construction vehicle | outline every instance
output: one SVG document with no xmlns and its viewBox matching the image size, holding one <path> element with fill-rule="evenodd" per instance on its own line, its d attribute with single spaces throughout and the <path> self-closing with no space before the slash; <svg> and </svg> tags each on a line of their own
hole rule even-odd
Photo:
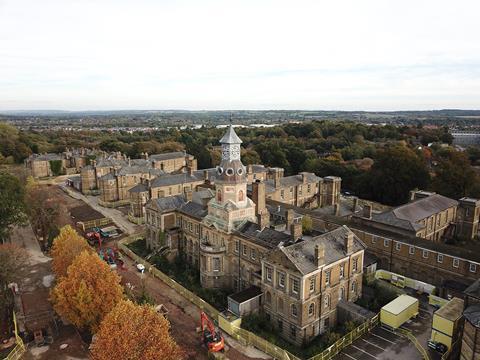
<svg viewBox="0 0 480 360">
<path fill-rule="evenodd" d="M 88 242 L 91 246 L 95 246 L 97 243 L 101 248 L 101 244 L 102 240 L 100 234 L 96 232 L 92 231 L 93 232 L 88 232 L 85 234 L 85 238 L 86 236 Z"/>
<path fill-rule="evenodd" d="M 201 329 L 200 327 L 203 342 L 208 349 L 209 352 L 219 352 L 224 350 L 224 339 L 220 332 L 216 330 L 213 323 L 203 311 L 201 313 Z"/>
</svg>

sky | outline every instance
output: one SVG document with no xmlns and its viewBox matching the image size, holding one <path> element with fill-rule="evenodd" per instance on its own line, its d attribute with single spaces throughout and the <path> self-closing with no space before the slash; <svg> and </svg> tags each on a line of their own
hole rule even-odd
<svg viewBox="0 0 480 360">
<path fill-rule="evenodd" d="M 281 1 L 245 0 L 239 1 L 219 0 L 0 0 L 0 110 L 57 109 L 62 110 L 175 109 L 205 110 L 228 109 L 397 110 L 421 110 L 450 108 L 480 109 L 480 29 L 478 25 L 480 0 L 349 0 Z"/>
</svg>

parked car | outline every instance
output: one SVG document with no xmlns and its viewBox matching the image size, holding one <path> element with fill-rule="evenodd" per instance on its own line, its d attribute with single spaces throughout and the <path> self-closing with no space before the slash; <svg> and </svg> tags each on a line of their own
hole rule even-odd
<svg viewBox="0 0 480 360">
<path fill-rule="evenodd" d="M 448 349 L 448 347 L 444 344 L 430 340 L 427 343 L 430 348 L 442 354 L 446 352 Z"/>
<path fill-rule="evenodd" d="M 139 270 L 137 271 L 143 272 L 145 271 L 145 267 L 144 265 L 139 263 L 139 264 L 136 265 L 136 268 Z"/>
</svg>

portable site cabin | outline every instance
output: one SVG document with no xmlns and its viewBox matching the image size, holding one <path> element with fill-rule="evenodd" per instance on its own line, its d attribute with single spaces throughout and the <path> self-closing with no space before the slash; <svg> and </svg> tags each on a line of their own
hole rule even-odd
<svg viewBox="0 0 480 360">
<path fill-rule="evenodd" d="M 228 310 L 234 314 L 239 317 L 255 312 L 260 308 L 262 292 L 260 288 L 255 286 L 250 287 L 237 293 L 228 296 Z"/>
<path fill-rule="evenodd" d="M 446 345 L 450 349 L 453 343 L 458 339 L 461 334 L 461 329 L 463 325 L 463 316 L 464 300 L 455 297 L 435 312 L 433 316 L 432 327 L 431 340 Z"/>
<path fill-rule="evenodd" d="M 393 329 L 397 329 L 404 323 L 413 317 L 418 316 L 419 306 L 419 302 L 416 298 L 406 295 L 401 295 L 383 307 L 382 306 L 380 313 L 380 320 L 382 324 L 387 326 Z"/>
</svg>

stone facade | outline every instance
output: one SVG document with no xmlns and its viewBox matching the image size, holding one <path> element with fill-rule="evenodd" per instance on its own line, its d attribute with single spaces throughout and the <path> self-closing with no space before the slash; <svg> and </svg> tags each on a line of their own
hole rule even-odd
<svg viewBox="0 0 480 360">
<path fill-rule="evenodd" d="M 249 176 L 250 171 L 240 161 L 240 140 L 231 126 L 222 139 L 222 160 L 213 179 L 211 173 L 208 180 L 214 182 L 214 187 L 187 191 L 181 194 L 163 198 L 150 199 L 145 206 L 145 222 L 147 230 L 147 246 L 153 250 L 180 253 L 190 265 L 199 269 L 201 285 L 206 288 L 220 288 L 240 291 L 254 285 L 264 289 L 264 308 L 275 326 L 279 325 L 279 319 L 285 322 L 285 329 L 295 329 L 296 336 L 292 338 L 291 330 L 286 330 L 281 333 L 287 340 L 297 343 L 308 342 L 316 335 L 335 325 L 337 300 L 355 301 L 361 294 L 362 265 L 364 248 L 352 232 L 345 227 L 312 239 L 303 239 L 301 217 L 289 208 L 281 218 L 285 220 L 284 232 L 270 228 L 271 222 L 277 224 L 280 215 L 271 216 L 266 205 L 266 194 L 269 172 L 258 171 L 259 176 Z M 287 252 L 311 252 L 315 245 L 322 246 L 324 256 L 317 265 L 303 264 L 302 272 L 296 271 L 295 264 L 288 264 Z M 285 304 L 284 313 L 272 305 L 272 297 L 279 298 L 282 290 L 269 284 L 276 284 L 275 275 L 271 280 L 266 274 L 267 267 L 286 273 L 284 290 L 281 296 Z M 289 307 L 294 303 L 297 308 L 296 316 L 289 316 Z M 247 197 L 247 184 L 254 179 L 251 185 L 252 199 Z M 309 290 L 313 278 L 314 291 Z M 315 309 L 311 313 L 311 303 Z M 283 262 L 277 260 L 283 256 Z"/>
<path fill-rule="evenodd" d="M 96 157 L 99 153 L 98 151 L 84 148 L 76 149 L 67 149 L 64 152 L 56 154 L 55 153 L 33 154 L 24 161 L 29 175 L 35 178 L 50 177 L 55 175 L 52 170 L 52 162 L 61 161 L 60 174 L 66 174 L 66 175 L 78 173 L 87 165 L 88 159 Z"/>
<path fill-rule="evenodd" d="M 317 177 L 314 173 L 303 172 L 297 175 L 283 177 L 283 172 L 273 172 L 273 179 L 266 181 L 266 190 L 267 198 L 272 200 L 299 207 L 311 208 L 331 206 L 339 203 L 341 186 L 341 178 L 331 176 L 323 178 Z"/>
<path fill-rule="evenodd" d="M 420 237 L 435 242 L 442 242 L 446 239 L 451 238 L 455 236 L 462 239 L 472 239 L 477 236 L 480 211 L 480 200 L 468 198 L 463 198 L 458 201 L 451 199 L 435 193 L 423 191 L 411 191 L 411 202 L 381 213 L 373 213 L 370 206 L 365 206 L 363 214 L 354 216 L 355 220 L 360 223 L 383 230 L 397 233 L 401 235 Z"/>
<path fill-rule="evenodd" d="M 328 330 L 337 323 L 337 305 L 339 301 L 355 301 L 361 296 L 362 286 L 363 262 L 364 248 L 362 244 L 348 228 L 342 227 L 325 234 L 306 241 L 279 248 L 262 260 L 262 289 L 264 293 L 264 308 L 273 325 L 284 338 L 299 345 L 308 342 L 316 336 Z"/>
</svg>

